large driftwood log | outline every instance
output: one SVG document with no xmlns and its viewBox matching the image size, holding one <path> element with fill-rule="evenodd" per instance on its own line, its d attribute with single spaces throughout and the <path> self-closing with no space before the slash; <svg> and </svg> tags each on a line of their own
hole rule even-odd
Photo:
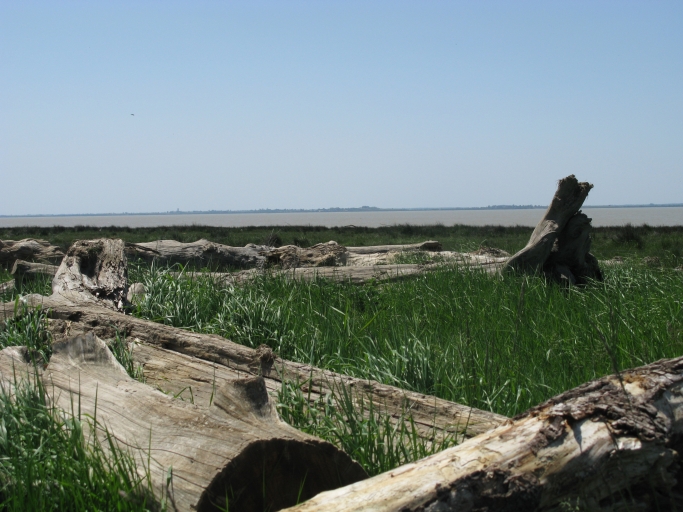
<svg viewBox="0 0 683 512">
<path fill-rule="evenodd" d="M 261 253 L 270 249 L 269 247 L 250 244 L 244 247 L 231 247 L 202 239 L 191 243 L 183 243 L 173 240 L 161 240 L 144 243 L 130 243 L 126 245 L 126 253 L 133 258 L 139 258 L 149 262 L 155 261 L 167 264 L 179 263 L 184 264 L 189 263 L 198 266 L 208 266 L 212 268 L 228 267 L 237 268 L 246 268 L 263 267 L 266 258 Z"/>
<path fill-rule="evenodd" d="M 602 280 L 602 276 L 597 260 L 590 252 L 590 242 L 591 219 L 579 211 L 593 185 L 586 182 L 579 182 L 573 174 L 559 181 L 557 190 L 545 214 L 534 230 L 526 247 L 511 257 L 507 263 L 506 268 L 517 272 L 534 273 L 542 273 L 553 280 L 575 284 L 584 284 L 590 279 Z"/>
<path fill-rule="evenodd" d="M 19 241 L 9 240 L 0 240 L 0 266 L 11 267 L 15 260 L 20 259 L 41 262 L 46 262 L 55 263 L 60 261 L 64 255 L 60 248 L 51 244 L 47 241 L 43 240 L 29 239 L 24 239 Z"/>
<path fill-rule="evenodd" d="M 403 511 L 560 511 L 564 510 L 631 511 L 680 510 L 683 494 L 680 454 L 683 449 L 683 358 L 662 361 L 590 382 L 547 401 L 508 423 L 451 449 L 347 487 L 324 493 L 291 510 L 298 512 Z"/>
<path fill-rule="evenodd" d="M 52 402 L 60 409 L 70 411 L 77 402 L 81 416 L 97 418 L 99 436 L 104 437 L 103 429 L 121 445 L 132 449 L 142 469 L 150 460 L 149 472 L 157 495 L 167 494 L 173 509 L 184 511 L 196 510 L 203 511 L 224 509 L 227 495 L 231 510 L 253 511 L 276 510 L 297 503 L 298 499 L 311 497 L 320 492 L 358 481 L 367 476 L 361 467 L 333 445 L 294 429 L 280 420 L 261 377 L 248 377 L 227 382 L 217 388 L 210 407 L 203 408 L 170 397 L 129 377 L 102 341 L 90 334 L 54 344 L 52 357 L 42 377 L 43 384 Z M 4 364 L 2 375 L 13 375 L 12 369 Z M 173 475 L 172 486 L 166 487 L 169 469 Z"/>
<path fill-rule="evenodd" d="M 311 402 L 330 392 L 338 392 L 342 387 L 357 390 L 366 399 L 371 400 L 386 413 L 397 417 L 409 409 L 417 423 L 425 432 L 435 426 L 437 434 L 458 431 L 468 437 L 484 432 L 502 423 L 506 418 L 502 416 L 433 397 L 362 379 L 353 378 L 300 363 L 283 360 L 265 348 L 254 349 L 234 343 L 217 335 L 195 333 L 118 313 L 101 307 L 66 303 L 62 300 L 32 295 L 26 298 L 29 304 L 49 309 L 51 318 L 50 327 L 56 339 L 92 331 L 103 339 L 112 339 L 117 332 L 140 344 L 134 353 L 144 365 L 151 381 L 158 382 L 160 387 L 176 392 L 192 385 L 194 395 L 207 396 L 211 391 L 213 372 L 226 378 L 263 375 L 270 390 L 277 391 L 283 380 L 305 384 L 306 392 L 311 391 Z M 3 305 L 7 317 L 14 315 L 13 303 Z"/>
<path fill-rule="evenodd" d="M 311 391 L 311 403 L 331 392 L 337 392 L 342 388 L 354 389 L 365 400 L 371 400 L 387 414 L 398 418 L 408 410 L 422 432 L 440 435 L 457 432 L 468 437 L 490 430 L 506 420 L 504 416 L 368 380 L 349 377 L 300 363 L 283 360 L 264 348 L 254 349 L 234 343 L 217 335 L 195 333 L 122 314 L 98 305 L 70 302 L 67 297 L 56 295 L 49 297 L 31 295 L 24 297 L 29 306 L 42 308 L 49 311 L 51 332 L 56 340 L 93 331 L 101 339 L 111 339 L 118 333 L 139 344 L 133 354 L 143 364 L 149 379 L 164 389 L 176 393 L 192 385 L 194 396 L 206 397 L 211 394 L 214 370 L 217 378 L 236 378 L 263 375 L 269 390 L 276 392 L 284 381 L 303 384 L 305 392 Z M 0 304 L 0 323 L 15 315 L 14 303 Z"/>
</svg>

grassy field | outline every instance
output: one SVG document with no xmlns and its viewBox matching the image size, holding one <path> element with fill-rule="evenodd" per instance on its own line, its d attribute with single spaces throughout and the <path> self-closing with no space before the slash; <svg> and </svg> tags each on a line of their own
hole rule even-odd
<svg viewBox="0 0 683 512">
<path fill-rule="evenodd" d="M 683 228 L 627 227 L 595 231 L 594 252 L 602 259 L 622 255 L 624 264 L 603 267 L 606 280 L 583 288 L 562 288 L 535 277 L 499 276 L 448 266 L 404 281 L 355 285 L 325 281 L 294 283 L 268 274 L 242 288 L 222 285 L 206 277 L 190 279 L 171 274 L 181 268 L 153 268 L 132 264 L 129 279 L 145 283 L 148 293 L 133 311 L 137 316 L 195 331 L 215 333 L 248 346 L 269 345 L 281 357 L 379 381 L 512 416 L 560 392 L 614 371 L 683 354 L 683 274 L 680 270 Z M 456 436 L 433 445 L 419 440 L 407 415 L 399 430 L 377 409 L 355 412 L 347 395 L 330 396 L 311 407 L 297 384 L 284 382 L 277 399 L 280 415 L 294 426 L 334 442 L 360 461 L 370 474 L 382 472 L 459 442 Z M 276 228 L 244 230 L 219 230 L 224 238 L 198 228 L 126 231 L 128 240 L 141 241 L 160 238 L 174 238 L 187 241 L 203 237 L 234 245 L 265 241 L 275 233 L 282 243 L 308 244 L 334 239 L 346 246 L 414 242 L 430 238 L 442 241 L 447 249 L 466 250 L 489 244 L 513 252 L 524 245 L 531 231 L 527 228 L 397 227 L 377 229 Z M 49 358 L 49 346 L 40 322 L 28 314 L 0 332 L 0 345 L 27 344 L 37 358 Z M 67 246 L 72 239 L 123 234 L 104 231 L 54 232 L 45 234 L 24 232 L 12 237 L 39 236 Z M 22 293 L 50 293 L 50 279 L 29 283 L 0 297 L 2 301 L 14 300 Z M 128 352 L 119 340 L 119 357 L 137 377 Z M 1 497 L 26 496 L 25 487 L 5 488 Z M 127 482 L 126 473 L 108 465 L 114 482 Z M 2 401 L 7 421 L 22 413 Z M 30 407 L 47 407 L 34 390 Z M 645 256 L 660 258 L 661 265 L 651 266 L 642 262 Z M 5 481 L 14 481 L 7 466 L 0 466 Z M 6 270 L 0 270 L 0 282 L 12 278 Z M 67 416 L 62 416 L 59 425 L 71 425 Z"/>
<path fill-rule="evenodd" d="M 215 333 L 252 348 L 265 343 L 282 357 L 440 397 L 511 416 L 521 412 L 551 396 L 612 371 L 683 354 L 683 272 L 676 270 L 649 267 L 630 261 L 605 269 L 606 281 L 583 288 L 565 289 L 535 277 L 491 276 L 482 271 L 444 267 L 415 278 L 391 283 L 359 286 L 322 280 L 310 283 L 292 282 L 268 275 L 242 288 L 226 286 L 207 278 L 184 279 L 161 269 L 136 268 L 131 271 L 131 279 L 145 283 L 148 293 L 133 312 L 137 316 L 200 332 Z"/>
</svg>

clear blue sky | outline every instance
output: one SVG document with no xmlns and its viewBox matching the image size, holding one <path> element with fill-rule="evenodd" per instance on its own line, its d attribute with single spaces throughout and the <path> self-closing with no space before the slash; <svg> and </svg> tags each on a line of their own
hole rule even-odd
<svg viewBox="0 0 683 512">
<path fill-rule="evenodd" d="M 492 204 L 547 204 L 559 178 L 572 173 L 595 184 L 587 204 L 606 204 L 683 202 L 683 3 L 679 1 L 395 1 L 185 1 L 38 2 L 0 1 L 0 214 L 76 213 L 268 208 L 485 206 Z"/>
</svg>

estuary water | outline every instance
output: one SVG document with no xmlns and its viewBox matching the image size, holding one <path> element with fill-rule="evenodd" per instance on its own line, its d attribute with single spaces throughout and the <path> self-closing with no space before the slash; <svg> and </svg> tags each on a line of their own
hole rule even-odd
<svg viewBox="0 0 683 512">
<path fill-rule="evenodd" d="M 545 212 L 541 209 L 501 209 L 497 210 L 425 210 L 338 212 L 264 213 L 192 214 L 107 215 L 24 217 L 0 217 L 0 227 L 38 226 L 42 227 L 59 226 L 70 227 L 81 225 L 100 227 L 110 226 L 143 227 L 152 227 L 178 225 L 204 225 L 228 227 L 303 225 L 316 225 L 330 227 L 351 225 L 369 227 L 402 224 L 427 225 L 439 223 L 448 226 L 459 224 L 479 226 L 488 225 L 515 226 L 535 226 Z M 584 212 L 593 219 L 592 226 L 620 226 L 624 224 L 662 226 L 683 225 L 683 207 L 623 207 L 619 208 L 583 208 Z"/>
</svg>

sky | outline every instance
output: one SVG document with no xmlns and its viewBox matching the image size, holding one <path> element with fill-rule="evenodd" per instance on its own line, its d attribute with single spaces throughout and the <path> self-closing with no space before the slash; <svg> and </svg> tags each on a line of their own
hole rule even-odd
<svg viewBox="0 0 683 512">
<path fill-rule="evenodd" d="M 570 174 L 596 185 L 585 204 L 683 203 L 683 2 L 677 1 L 343 1 L 47 1 L 0 1 L 0 215 L 350 207 L 369 206 L 397 208 L 485 206 L 499 204 L 548 204 L 559 179 Z"/>
</svg>

